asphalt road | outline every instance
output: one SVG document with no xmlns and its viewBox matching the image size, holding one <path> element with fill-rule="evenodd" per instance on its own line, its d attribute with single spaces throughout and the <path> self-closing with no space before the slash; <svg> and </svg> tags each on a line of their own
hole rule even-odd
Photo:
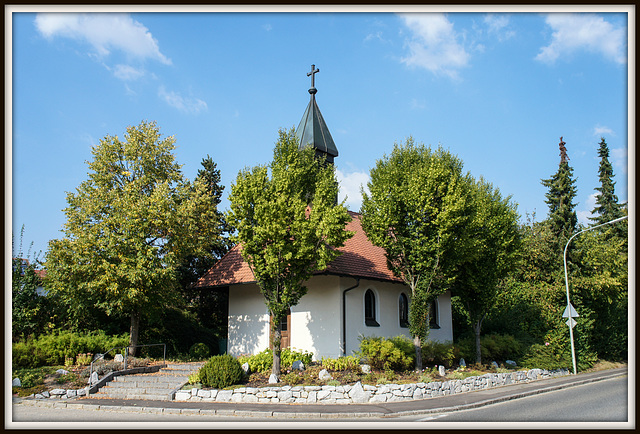
<svg viewBox="0 0 640 434">
<path fill-rule="evenodd" d="M 489 405 L 480 408 L 430 415 L 426 417 L 417 417 L 410 420 L 446 422 L 628 422 L 628 376 L 611 379 L 544 393 Z"/>
</svg>

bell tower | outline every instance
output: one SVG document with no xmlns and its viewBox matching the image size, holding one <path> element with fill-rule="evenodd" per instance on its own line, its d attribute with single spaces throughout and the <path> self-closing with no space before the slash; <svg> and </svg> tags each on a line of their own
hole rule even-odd
<svg viewBox="0 0 640 434">
<path fill-rule="evenodd" d="M 296 130 L 296 135 L 299 141 L 301 147 L 312 146 L 315 150 L 317 156 L 322 158 L 330 164 L 334 164 L 334 158 L 338 156 L 338 151 L 327 126 L 318 107 L 315 97 L 317 90 L 315 87 L 315 75 L 320 70 L 311 64 L 311 71 L 306 74 L 311 77 L 311 87 L 308 91 L 310 95 L 310 101 Z"/>
</svg>

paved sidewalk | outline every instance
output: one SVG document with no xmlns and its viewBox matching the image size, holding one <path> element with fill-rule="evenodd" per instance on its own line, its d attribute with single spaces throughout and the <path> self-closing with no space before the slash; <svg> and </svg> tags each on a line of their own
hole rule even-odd
<svg viewBox="0 0 640 434">
<path fill-rule="evenodd" d="M 535 381 L 530 383 L 510 385 L 477 391 L 421 400 L 375 404 L 258 404 L 211 402 L 187 402 L 86 398 L 62 400 L 15 399 L 12 404 L 93 410 L 155 413 L 159 414 L 210 415 L 228 416 L 314 419 L 319 418 L 337 419 L 342 418 L 373 418 L 440 413 L 472 408 L 602 380 L 628 375 L 628 368 L 621 368 Z"/>
</svg>

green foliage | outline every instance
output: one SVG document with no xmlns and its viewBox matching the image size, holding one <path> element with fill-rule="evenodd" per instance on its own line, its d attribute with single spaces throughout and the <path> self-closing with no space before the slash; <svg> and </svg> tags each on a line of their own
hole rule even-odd
<svg viewBox="0 0 640 434">
<path fill-rule="evenodd" d="M 196 384 L 201 383 L 200 375 L 200 371 L 198 371 L 188 376 L 188 383 L 191 384 Z"/>
<path fill-rule="evenodd" d="M 282 368 L 291 368 L 294 361 L 302 361 L 305 367 L 310 366 L 312 362 L 313 354 L 312 352 L 308 352 L 303 350 L 299 351 L 295 349 L 289 348 L 284 348 L 281 352 L 281 362 Z"/>
<path fill-rule="evenodd" d="M 25 341 L 14 343 L 12 347 L 12 361 L 13 367 L 33 368 L 46 365 L 64 365 L 66 357 L 72 358 L 79 353 L 103 353 L 112 348 L 125 346 L 129 343 L 127 335 L 115 336 L 108 336 L 100 331 L 85 333 L 78 333 L 67 331 L 58 331 L 35 338 L 30 338 Z"/>
<path fill-rule="evenodd" d="M 545 343 L 546 344 L 533 344 L 523 358 L 519 365 L 527 369 L 537 368 L 550 370 L 564 368 L 568 368 L 572 365 L 571 354 L 565 351 L 558 352 L 557 349 Z"/>
<path fill-rule="evenodd" d="M 317 271 L 322 270 L 341 253 L 335 247 L 341 247 L 353 233 L 345 231 L 345 225 L 351 219 L 343 204 L 336 204 L 338 189 L 334 166 L 317 160 L 314 151 L 310 146 L 301 150 L 293 130 L 286 132 L 281 130 L 274 151 L 274 157 L 269 166 L 259 166 L 241 171 L 231 188 L 229 222 L 237 230 L 234 240 L 242 246 L 242 256 L 251 268 L 273 319 L 274 374 L 279 375 L 280 335 L 279 325 L 291 306 L 296 305 L 308 289 L 303 284 Z"/>
<path fill-rule="evenodd" d="M 31 246 L 27 252 L 23 252 L 24 224 L 20 232 L 20 238 L 17 251 L 12 251 L 12 300 L 11 304 L 12 322 L 11 330 L 13 342 L 31 335 L 39 335 L 45 332 L 53 326 L 58 312 L 52 299 L 49 295 L 37 294 L 37 288 L 43 285 L 37 269 L 40 264 L 39 256 L 31 257 Z M 12 248 L 16 246 L 12 237 Z"/>
<path fill-rule="evenodd" d="M 217 354 L 218 338 L 215 331 L 202 326 L 199 322 L 196 315 L 186 310 L 172 307 L 166 309 L 157 316 L 141 321 L 141 328 L 140 341 L 147 344 L 162 343 L 167 344 L 167 354 L 186 360 L 203 360 L 201 359 L 193 359 L 189 352 L 192 346 L 199 342 L 203 343 L 213 350 L 213 354 Z M 140 349 L 141 354 L 157 358 L 162 356 L 162 347 L 147 347 Z"/>
<path fill-rule="evenodd" d="M 596 196 L 596 205 L 592 212 L 595 217 L 589 217 L 594 223 L 594 225 L 602 224 L 623 216 L 622 206 L 618 203 L 618 199 L 615 193 L 615 186 L 613 168 L 609 160 L 609 148 L 603 136 L 599 145 L 598 155 L 601 159 L 598 171 L 599 176 L 600 186 L 595 188 L 598 193 Z"/>
<path fill-rule="evenodd" d="M 267 373 L 272 370 L 273 358 L 273 351 L 270 349 L 266 349 L 259 353 L 254 355 L 246 355 L 237 357 L 240 364 L 248 363 L 251 372 Z M 305 367 L 309 367 L 312 362 L 313 353 L 302 350 L 301 352 L 290 348 L 284 348 L 281 352 L 281 369 L 290 369 L 294 361 L 302 361 Z"/>
<path fill-rule="evenodd" d="M 494 361 L 500 363 L 509 360 L 519 360 L 525 350 L 521 342 L 517 340 L 514 336 L 498 334 L 490 334 L 481 337 L 481 345 L 482 357 L 487 363 Z M 459 340 L 456 345 L 457 345 L 460 357 L 465 358 L 465 360 L 474 360 L 476 352 L 475 343 L 475 338 L 470 337 Z"/>
<path fill-rule="evenodd" d="M 339 371 L 351 370 L 352 371 L 359 371 L 360 359 L 358 356 L 344 356 L 337 358 L 330 358 L 322 357 L 321 362 L 322 367 L 328 370 Z"/>
<path fill-rule="evenodd" d="M 456 351 L 452 342 L 438 342 L 430 340 L 422 344 L 422 353 L 425 361 L 429 364 L 446 366 L 447 368 L 453 366 L 457 357 Z"/>
<path fill-rule="evenodd" d="M 573 169 L 566 160 L 566 150 L 563 151 L 563 147 L 561 142 L 561 160 L 557 171 L 551 178 L 541 180 L 543 186 L 547 187 L 546 202 L 549 208 L 549 213 L 548 218 L 552 233 L 556 236 L 555 250 L 561 254 L 568 240 L 575 231 L 577 223 L 577 215 L 573 201 L 577 195 L 576 182 L 573 176 Z"/>
<path fill-rule="evenodd" d="M 176 269 L 184 258 L 190 255 L 208 255 L 204 248 L 219 236 L 219 214 L 211 199 L 209 188 L 203 181 L 190 182 L 185 179 L 174 157 L 175 139 L 171 137 L 161 139 L 160 132 L 155 122 L 143 121 L 140 125 L 127 128 L 123 141 L 116 136 L 106 136 L 92 150 L 93 160 L 88 162 L 88 179 L 82 182 L 75 192 L 67 194 L 66 220 L 63 231 L 65 238 L 50 241 L 46 262 L 48 287 L 74 310 L 83 310 L 87 306 L 96 306 L 110 315 L 131 315 L 131 344 L 137 344 L 139 320 L 178 302 Z"/>
<path fill-rule="evenodd" d="M 200 342 L 195 344 L 190 348 L 189 353 L 189 354 L 193 359 L 200 360 L 207 358 L 210 354 L 210 350 L 208 346 L 205 344 Z"/>
<path fill-rule="evenodd" d="M 401 347 L 396 346 L 392 340 L 382 337 L 360 337 L 360 349 L 355 354 L 363 359 L 375 369 L 381 369 L 387 371 L 391 371 L 395 370 L 402 371 L 410 369 L 414 362 L 412 357 L 415 351 L 413 349 L 410 354 L 405 353 L 406 347 L 401 344 Z M 402 338 L 395 338 L 396 342 Z"/>
<path fill-rule="evenodd" d="M 220 389 L 239 383 L 243 380 L 244 373 L 238 360 L 234 357 L 228 354 L 212 356 L 208 362 L 203 365 L 199 371 L 199 378 L 202 384 L 207 387 L 212 387 Z"/>
<path fill-rule="evenodd" d="M 472 221 L 466 230 L 469 242 L 473 246 L 472 251 L 458 266 L 455 282 L 452 289 L 461 302 L 467 321 L 477 336 L 480 336 L 483 321 L 494 305 L 499 283 L 515 265 L 520 244 L 520 236 L 516 206 L 507 198 L 503 198 L 498 190 L 481 178 L 473 187 L 474 212 Z M 481 349 L 476 347 L 476 356 L 472 359 L 481 364 Z"/>
<path fill-rule="evenodd" d="M 255 372 L 264 373 L 268 372 L 272 369 L 273 359 L 273 353 L 270 349 L 266 349 L 259 353 L 252 355 L 239 356 L 238 360 L 241 364 L 248 363 L 251 372 Z"/>
<path fill-rule="evenodd" d="M 424 342 L 428 332 L 428 307 L 431 300 L 444 291 L 454 276 L 452 272 L 458 260 L 464 259 L 470 250 L 464 231 L 472 220 L 471 177 L 462 173 L 462 161 L 440 147 L 435 152 L 409 137 L 404 145 L 395 144 L 391 155 L 380 159 L 370 173 L 370 180 L 367 186 L 370 193 L 363 191 L 362 214 L 362 226 L 372 243 L 385 249 L 388 265 L 411 289 L 411 301 L 409 313 L 409 329 L 412 336 Z M 415 347 L 417 368 L 421 365 L 420 345 Z"/>
</svg>

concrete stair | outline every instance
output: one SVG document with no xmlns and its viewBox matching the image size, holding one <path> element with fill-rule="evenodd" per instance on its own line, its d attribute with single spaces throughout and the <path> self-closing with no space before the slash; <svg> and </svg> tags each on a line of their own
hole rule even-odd
<svg viewBox="0 0 640 434">
<path fill-rule="evenodd" d="M 91 396 L 97 398 L 126 399 L 137 399 L 167 401 L 172 400 L 176 390 L 179 390 L 182 386 L 188 382 L 188 376 L 197 371 L 205 362 L 199 362 L 197 363 L 191 363 L 169 364 L 157 372 L 151 373 L 122 375 L 115 377 Z"/>
</svg>

